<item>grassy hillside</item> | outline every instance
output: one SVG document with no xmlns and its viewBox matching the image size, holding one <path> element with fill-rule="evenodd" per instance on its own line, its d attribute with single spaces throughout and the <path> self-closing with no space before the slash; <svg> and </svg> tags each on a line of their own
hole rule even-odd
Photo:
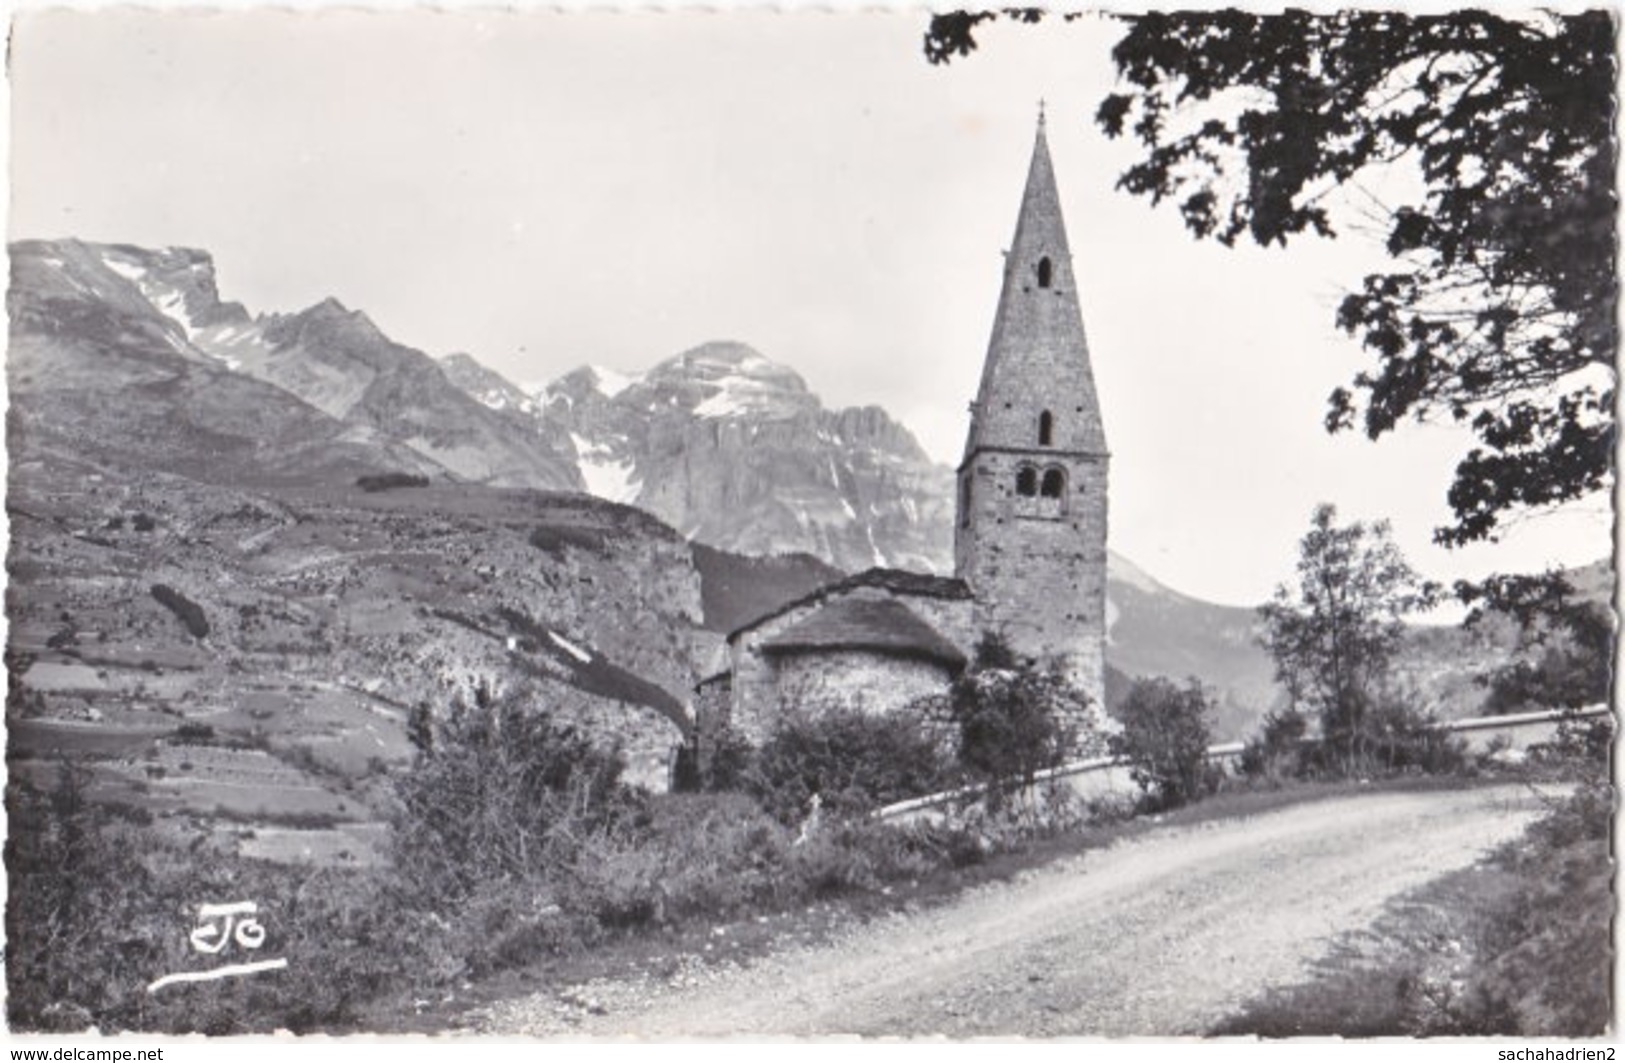
<svg viewBox="0 0 1625 1063">
<path fill-rule="evenodd" d="M 11 680 L 8 757 L 14 774 L 42 783 L 60 755 L 93 766 L 91 795 L 148 811 L 161 831 L 256 855 L 364 860 L 378 839 L 379 783 L 411 754 L 405 727 L 415 706 L 440 710 L 477 685 L 526 689 L 561 715 L 628 747 L 634 779 L 662 780 L 693 678 L 689 641 L 701 618 L 699 582 L 682 539 L 643 513 L 581 496 L 447 485 L 372 493 L 355 486 L 236 490 L 134 469 L 25 453 L 11 465 L 7 665 Z"/>
</svg>

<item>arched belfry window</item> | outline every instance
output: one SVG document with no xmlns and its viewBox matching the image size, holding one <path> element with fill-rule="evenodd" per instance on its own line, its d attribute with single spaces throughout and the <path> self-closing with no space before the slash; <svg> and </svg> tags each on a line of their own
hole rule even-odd
<svg viewBox="0 0 1625 1063">
<path fill-rule="evenodd" d="M 1030 466 L 1024 466 L 1018 470 L 1016 481 L 1017 494 L 1024 497 L 1032 497 L 1038 493 L 1038 471 Z"/>
<path fill-rule="evenodd" d="M 1052 467 L 1044 470 L 1040 492 L 1042 497 L 1059 499 L 1064 497 L 1066 485 L 1066 475 L 1063 469 L 1056 467 Z"/>
<path fill-rule="evenodd" d="M 1047 288 L 1051 287 L 1053 270 L 1051 259 L 1046 256 L 1040 259 L 1037 266 L 1037 275 L 1039 288 Z"/>
<path fill-rule="evenodd" d="M 1044 446 L 1050 446 L 1053 442 L 1053 429 L 1054 419 L 1050 411 L 1044 409 L 1041 413 L 1039 420 L 1039 445 Z"/>
</svg>

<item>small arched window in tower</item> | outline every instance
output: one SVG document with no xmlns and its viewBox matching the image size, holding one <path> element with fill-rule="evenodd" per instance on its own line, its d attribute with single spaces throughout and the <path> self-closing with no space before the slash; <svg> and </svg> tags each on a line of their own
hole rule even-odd
<svg viewBox="0 0 1625 1063">
<path fill-rule="evenodd" d="M 1041 487 L 1041 497 L 1059 499 L 1065 496 L 1066 478 L 1063 468 L 1052 467 L 1044 471 Z"/>
<path fill-rule="evenodd" d="M 960 523 L 962 527 L 969 527 L 971 520 L 972 488 L 972 479 L 970 474 L 967 470 L 961 482 L 960 515 Z"/>
<path fill-rule="evenodd" d="M 1051 288 L 1053 269 L 1051 259 L 1046 256 L 1040 259 L 1037 266 L 1037 275 L 1039 288 Z"/>
<path fill-rule="evenodd" d="M 1053 416 L 1049 410 L 1043 410 L 1039 419 L 1039 445 L 1044 446 L 1050 446 L 1053 442 Z"/>
<path fill-rule="evenodd" d="M 1038 475 L 1037 470 L 1030 466 L 1024 466 L 1018 470 L 1016 481 L 1017 494 L 1024 497 L 1034 497 L 1038 492 Z"/>
</svg>

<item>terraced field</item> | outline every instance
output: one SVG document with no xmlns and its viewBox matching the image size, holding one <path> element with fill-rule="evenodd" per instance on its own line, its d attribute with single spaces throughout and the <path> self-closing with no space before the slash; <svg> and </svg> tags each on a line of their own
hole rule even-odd
<svg viewBox="0 0 1625 1063">
<path fill-rule="evenodd" d="M 406 725 L 416 706 L 443 707 L 481 685 L 526 690 L 549 708 L 627 742 L 634 770 L 662 783 L 670 748 L 676 744 L 700 616 L 699 582 L 684 542 L 643 514 L 584 498 L 453 486 L 372 494 L 341 486 L 241 490 L 151 473 L 123 471 L 54 456 L 12 465 L 9 499 L 14 533 L 8 558 L 8 760 L 18 781 L 49 788 L 63 760 L 90 770 L 89 796 L 151 817 L 154 829 L 258 860 L 362 864 L 379 858 L 392 776 L 412 759 Z"/>
</svg>

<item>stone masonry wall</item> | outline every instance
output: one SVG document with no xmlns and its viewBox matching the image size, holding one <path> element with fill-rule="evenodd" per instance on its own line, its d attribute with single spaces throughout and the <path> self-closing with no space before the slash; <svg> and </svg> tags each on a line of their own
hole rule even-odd
<svg viewBox="0 0 1625 1063">
<path fill-rule="evenodd" d="M 828 598 L 803 604 L 736 636 L 731 646 L 732 691 L 730 716 L 733 727 L 752 742 L 761 742 L 771 730 L 782 707 L 779 693 L 781 681 L 778 664 L 761 652 L 760 645 L 824 607 Z M 972 601 L 965 599 L 941 599 L 897 594 L 885 588 L 859 587 L 847 592 L 851 596 L 867 600 L 895 599 L 904 603 L 970 657 L 976 640 Z M 938 668 L 937 692 L 947 689 L 946 671 Z"/>
<path fill-rule="evenodd" d="M 960 573 L 976 594 L 975 629 L 1000 633 L 1018 656 L 1044 666 L 1054 662 L 1099 705 L 1103 705 L 1106 571 L 1106 458 L 1055 453 L 986 451 L 977 454 L 964 473 L 971 480 L 967 509 L 962 513 Z M 1061 467 L 1067 472 L 1066 496 L 1059 501 L 1020 497 L 1015 488 L 1020 466 Z"/>
<path fill-rule="evenodd" d="M 778 716 L 807 715 L 843 709 L 879 715 L 901 711 L 922 698 L 943 693 L 951 679 L 942 664 L 867 651 L 838 651 L 779 656 Z"/>
</svg>

